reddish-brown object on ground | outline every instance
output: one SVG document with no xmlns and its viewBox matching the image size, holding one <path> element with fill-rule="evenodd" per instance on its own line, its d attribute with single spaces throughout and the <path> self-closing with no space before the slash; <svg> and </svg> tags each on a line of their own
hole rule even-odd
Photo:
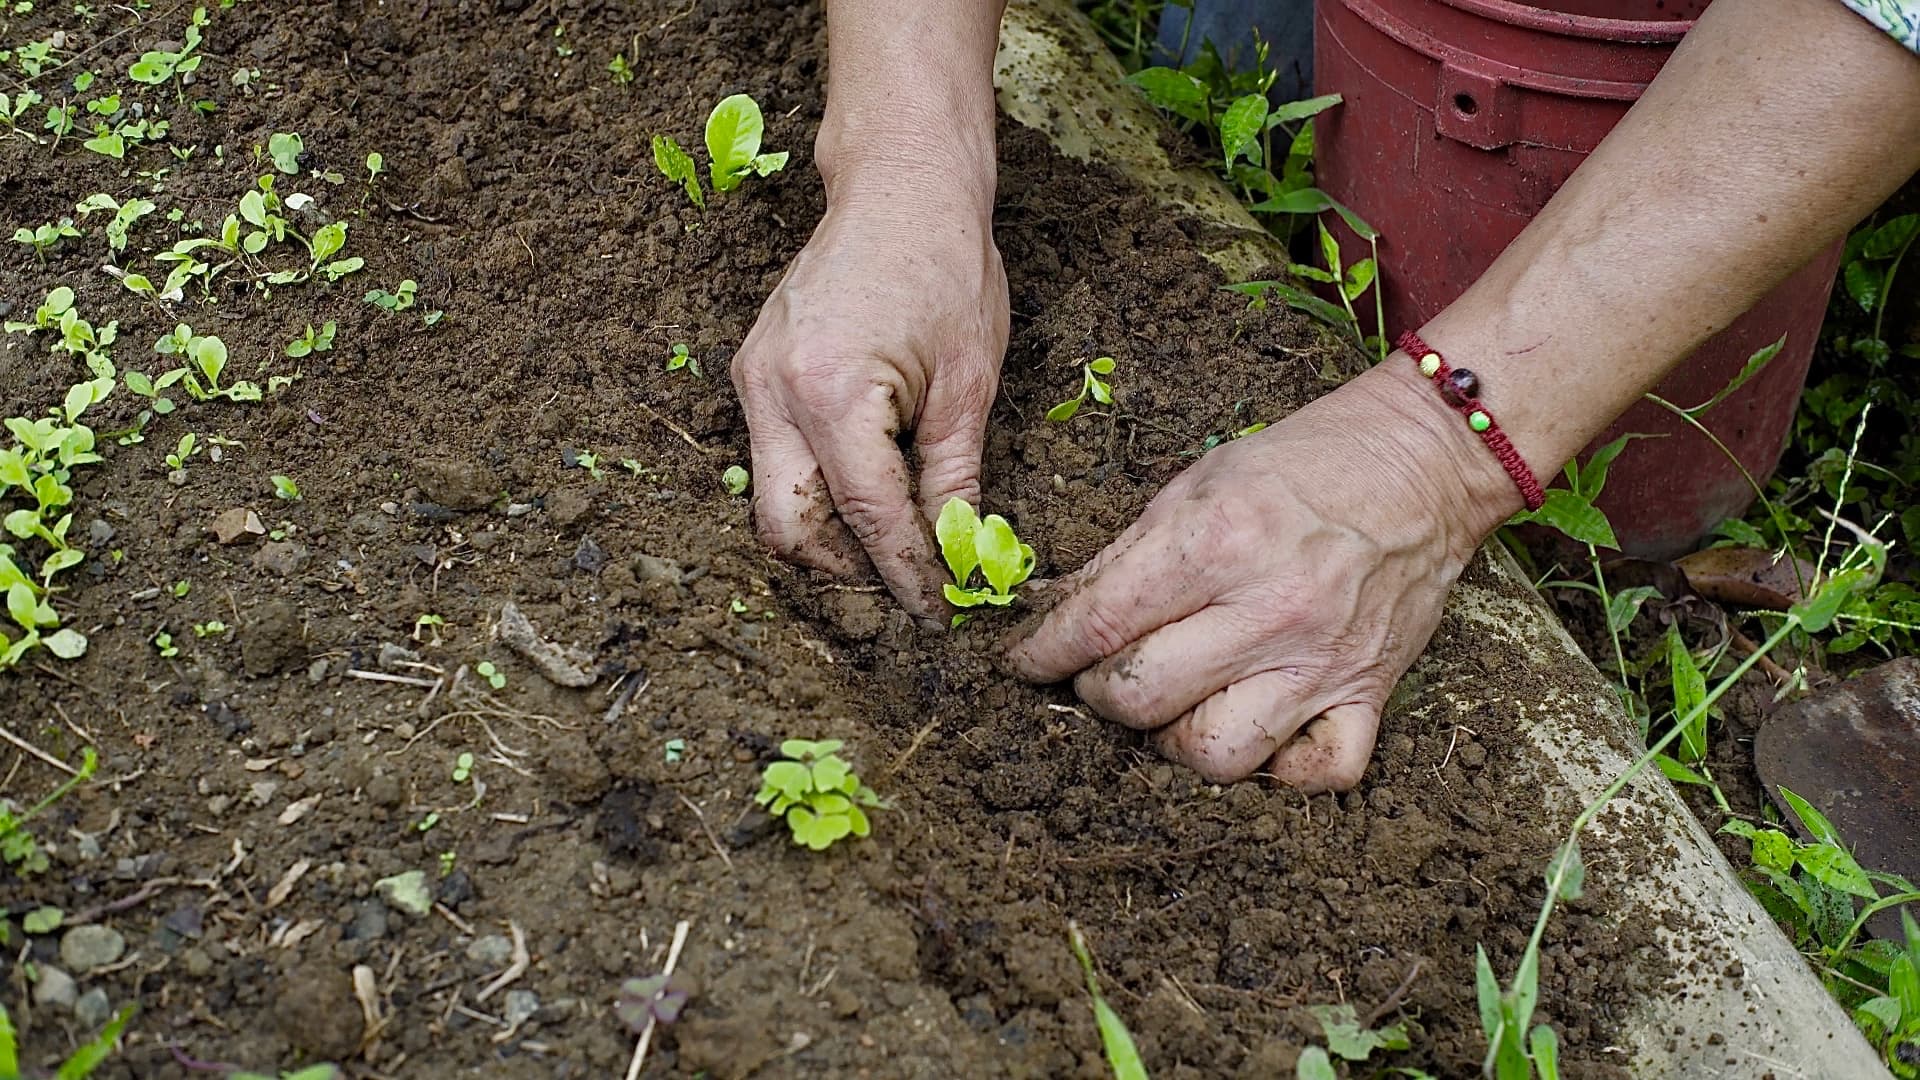
<svg viewBox="0 0 1920 1080">
<path fill-rule="evenodd" d="M 1316 15 L 1316 90 L 1344 95 L 1344 103 L 1317 119 L 1317 171 L 1321 187 L 1379 229 L 1386 325 L 1419 326 L 1463 292 L 1517 235 L 1630 107 L 1661 67 L 1706 0 L 1543 0 L 1535 6 L 1504 0 L 1322 0 Z M 1838 245 L 1817 257 L 1694 354 L 1655 391 L 1682 408 L 1700 404 L 1733 379 L 1755 351 L 1785 335 L 1786 346 L 1764 371 L 1705 415 L 1704 421 L 1756 479 L 1768 476 L 1782 452 L 1840 255 Z M 1598 439 L 1602 443 L 1629 431 L 1667 436 L 1630 443 L 1612 467 L 1602 502 L 1627 553 L 1666 559 L 1684 552 L 1719 521 L 1742 513 L 1753 490 L 1732 460 L 1678 417 L 1642 401 Z M 1364 245 L 1338 220 L 1328 220 L 1347 251 Z"/>
</svg>

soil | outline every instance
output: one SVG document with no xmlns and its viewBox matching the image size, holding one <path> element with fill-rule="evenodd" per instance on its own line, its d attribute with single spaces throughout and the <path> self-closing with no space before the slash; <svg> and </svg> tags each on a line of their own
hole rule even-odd
<svg viewBox="0 0 1920 1080">
<path fill-rule="evenodd" d="M 1469 730 L 1392 712 L 1361 790 L 1317 799 L 1256 782 L 1217 788 L 1154 758 L 1139 737 L 1080 712 L 1067 687 L 1024 687 L 994 671 L 996 624 L 982 618 L 956 634 L 918 629 L 872 586 L 833 583 L 771 561 L 718 475 L 746 458 L 747 435 L 726 376 L 730 352 L 823 209 L 809 150 L 820 117 L 826 41 L 818 3 L 339 2 L 214 10 L 203 67 L 184 97 L 148 91 L 190 160 L 143 149 L 122 169 L 75 146 L 0 140 L 0 185 L 14 221 L 55 220 L 92 191 L 153 197 L 163 211 L 134 228 L 136 252 L 172 243 L 164 211 L 216 224 L 263 169 L 250 150 L 277 130 L 303 134 L 309 166 L 345 180 L 281 179 L 347 220 L 365 270 L 341 283 L 252 290 L 236 272 L 176 316 L 224 339 L 242 377 L 301 376 L 262 403 L 189 403 L 79 475 L 75 534 L 94 538 L 61 608 L 93 641 L 87 657 L 0 676 L 0 722 L 66 761 L 97 745 L 101 777 L 34 822 L 53 868 L 0 889 L 23 960 L 60 966 L 59 934 L 23 936 L 19 916 L 44 904 L 123 934 L 125 957 L 72 976 L 141 1012 L 104 1076 L 181 1076 L 194 1061 L 268 1069 L 332 1059 L 357 1076 L 612 1076 L 634 1044 L 611 1010 L 620 980 L 659 971 L 676 922 L 692 924 L 678 968 L 691 1004 L 653 1043 L 647 1075 L 1102 1076 L 1106 1071 L 1066 924 L 1078 921 L 1155 1077 L 1276 1077 L 1320 1031 L 1304 1006 L 1342 1001 L 1412 1025 L 1414 1048 L 1385 1060 L 1465 1076 L 1482 1056 L 1472 977 L 1476 941 L 1511 972 L 1540 901 L 1541 871 L 1565 816 L 1523 769 L 1510 715 L 1483 707 Z M 1004 129 L 997 231 L 1012 287 L 1015 332 L 989 437 L 987 504 L 1011 517 L 1051 576 L 1090 557 L 1214 436 L 1278 417 L 1324 390 L 1322 341 L 1288 311 L 1248 311 L 1165 212 L 1107 172 L 1061 159 L 1033 132 Z M 1615 1024 L 1650 986 L 1632 961 L 1650 939 L 1605 917 L 1606 868 L 1550 929 L 1540 996 L 1571 1076 L 1618 1076 Z M 751 806 L 759 771 L 786 737 L 844 738 L 861 775 L 888 799 L 871 838 L 810 854 Z M 695 148 L 708 104 L 733 91 L 755 95 L 790 166 L 696 209 L 652 169 L 648 138 L 662 131 Z M 98 228 L 37 260 L 23 247 L 0 253 L 0 298 L 19 319 L 57 282 L 73 285 L 89 318 L 120 321 L 119 365 L 159 370 L 148 345 L 173 322 L 101 275 Z M 46 92 L 85 66 L 116 77 L 141 51 L 182 33 L 185 7 L 68 30 L 82 62 L 37 81 Z M 1590 674 L 1493 667 L 1486 628 L 1449 617 L 1427 661 L 1514 699 Z M 0 353 L 0 408 L 33 416 L 55 403 L 79 366 L 21 334 Z M 47 1066 L 88 1033 L 64 1007 L 34 1005 L 21 963 L 4 994 L 32 1066 Z M 493 633 L 510 601 L 545 639 L 580 650 L 594 686 L 561 688 Z M 1117 356 L 1116 408 L 1043 423 L 1097 354 Z M 382 899 L 376 881 L 423 870 L 438 904 L 419 918 Z M 35 758 L 9 755 L 0 792 L 31 802 L 60 778 Z M 253 509 L 280 538 L 213 539 L 207 525 L 231 508 Z M 187 430 L 224 439 L 171 484 L 161 458 Z M 339 322 L 333 350 L 292 361 L 283 344 L 322 319 Z M 359 298 L 416 278 L 419 308 L 389 315 Z M 130 423 L 138 404 L 123 390 L 101 408 L 101 431 Z M 662 370 L 671 343 L 688 342 L 705 375 Z M 58 27 L 50 3 L 8 30 L 23 39 Z M 530 962 L 503 988 L 490 989 L 518 936 Z M 485 659 L 508 676 L 496 693 L 464 669 Z M 371 150 L 387 162 L 368 199 L 360 164 Z M 631 87 L 607 76 L 616 49 L 635 63 Z M 272 475 L 295 477 L 304 501 L 276 500 Z M 470 782 L 451 779 L 461 752 L 477 756 Z"/>
</svg>

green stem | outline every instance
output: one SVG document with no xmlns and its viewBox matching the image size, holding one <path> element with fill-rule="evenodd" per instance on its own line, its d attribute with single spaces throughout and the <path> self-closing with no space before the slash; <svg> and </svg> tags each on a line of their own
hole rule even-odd
<svg viewBox="0 0 1920 1080">
<path fill-rule="evenodd" d="M 1594 544 L 1588 543 L 1587 547 L 1597 586 L 1596 590 L 1600 599 L 1603 618 L 1606 622 L 1615 655 L 1618 675 L 1618 691 L 1623 707 L 1639 727 L 1639 719 L 1632 706 L 1631 692 L 1627 684 L 1627 671 L 1624 660 L 1624 653 L 1618 630 L 1613 623 L 1610 610 L 1611 597 L 1607 589 L 1601 564 Z M 1644 727 L 1640 732 L 1643 739 L 1646 734 Z"/>
<path fill-rule="evenodd" d="M 1884 320 L 1896 275 L 1901 263 L 1909 249 L 1913 246 L 1916 238 L 1920 238 L 1920 229 L 1916 231 L 1895 255 L 1886 273 L 1878 299 L 1879 303 L 1875 318 L 1873 333 L 1874 339 L 1885 341 L 1882 336 Z"/>
<path fill-rule="evenodd" d="M 1750 486 L 1784 540 L 1790 533 L 1781 511 L 1767 496 L 1762 486 L 1738 458 L 1715 434 L 1684 409 L 1653 393 L 1647 393 L 1642 396 L 1647 400 L 1669 411 L 1687 423 L 1714 444 L 1737 469 Z M 1804 595 L 1808 589 L 1808 583 L 1800 578 L 1799 562 L 1796 558 L 1792 565 L 1800 592 Z"/>
<path fill-rule="evenodd" d="M 1852 924 L 1840 943 L 1826 952 L 1826 960 L 1829 966 L 1836 963 L 1862 929 L 1870 917 L 1887 908 L 1907 903 L 1920 901 L 1920 891 L 1910 891 L 1882 898 L 1864 907 Z"/>
</svg>

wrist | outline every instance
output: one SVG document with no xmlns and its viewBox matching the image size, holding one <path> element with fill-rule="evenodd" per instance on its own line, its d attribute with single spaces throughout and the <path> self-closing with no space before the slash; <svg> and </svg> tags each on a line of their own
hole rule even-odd
<svg viewBox="0 0 1920 1080">
<path fill-rule="evenodd" d="M 830 208 L 856 204 L 908 206 L 930 204 L 991 217 L 996 188 L 997 172 L 991 115 L 983 124 L 947 125 L 932 122 L 918 123 L 905 111 L 874 120 L 830 113 L 822 125 L 815 146 L 815 158 Z"/>
</svg>

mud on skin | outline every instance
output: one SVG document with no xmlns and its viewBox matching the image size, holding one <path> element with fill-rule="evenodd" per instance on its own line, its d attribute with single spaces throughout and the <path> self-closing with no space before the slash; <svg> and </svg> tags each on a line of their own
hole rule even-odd
<svg viewBox="0 0 1920 1080">
<path fill-rule="evenodd" d="M 127 937 L 129 965 L 77 979 L 143 1011 L 106 1077 L 179 1075 L 168 1049 L 263 1070 L 329 1057 L 384 1076 L 609 1076 L 633 1045 L 610 1013 L 619 980 L 656 971 L 676 920 L 694 924 L 680 967 L 697 991 L 683 1019 L 655 1040 L 650 1075 L 1099 1077 L 1105 1069 L 1064 924 L 1077 918 L 1156 1077 L 1283 1076 L 1317 1028 L 1302 1006 L 1348 999 L 1366 1013 L 1421 964 L 1403 1005 L 1419 1032 L 1403 1063 L 1461 1076 L 1480 1060 L 1471 960 L 1475 940 L 1512 970 L 1558 821 L 1520 781 L 1506 717 L 1486 708 L 1463 731 L 1391 714 L 1361 790 L 1312 800 L 1255 783 L 1213 789 L 1146 753 L 1142 738 L 1077 711 L 1065 688 L 1029 689 L 992 670 L 1001 621 L 981 617 L 959 634 L 920 631 L 885 598 L 774 564 L 753 540 L 747 500 L 726 497 L 718 473 L 746 460 L 747 436 L 724 369 L 758 307 L 823 210 L 809 150 L 820 116 L 825 40 L 818 4 L 726 1 L 382 4 L 248 5 L 213 12 L 203 84 L 221 106 L 211 118 L 154 93 L 192 161 L 143 152 L 137 167 L 173 166 L 159 204 L 217 222 L 255 175 L 243 147 L 298 129 L 316 165 L 354 176 L 370 150 L 388 166 L 348 244 L 369 266 L 340 286 L 235 293 L 186 316 L 251 368 L 311 323 L 339 321 L 334 351 L 306 358 L 292 390 L 257 405 L 190 405 L 84 476 L 77 531 L 102 516 L 126 560 L 88 559 L 64 605 L 94 643 L 83 662 L 4 678 L 0 719 L 58 755 L 79 749 L 55 706 L 97 739 L 108 784 L 72 796 L 37 827 L 58 848 L 49 874 L 4 886 L 9 909 L 87 910 L 162 878 L 207 879 L 245 853 L 217 890 L 176 885 L 103 920 Z M 1167 215 L 1111 175 L 1057 158 L 1037 135 L 1004 129 L 997 232 L 1012 288 L 1014 336 L 988 437 L 986 502 L 1038 548 L 1041 576 L 1067 574 L 1104 546 L 1211 435 L 1278 418 L 1324 389 L 1320 340 L 1287 311 L 1248 312 Z M 1577 903 L 1549 931 L 1541 998 L 1575 1076 L 1607 1075 L 1611 1024 L 1640 990 L 1629 957 L 1644 944 Z M 871 839 L 812 856 L 749 807 L 759 769 L 784 737 L 843 738 L 858 769 L 890 800 Z M 707 104 L 736 91 L 757 97 L 790 167 L 695 209 L 651 167 L 651 133 L 695 146 Z M 119 363 L 150 371 L 163 320 L 101 274 L 93 236 L 50 253 L 0 252 L 0 296 L 19 310 L 64 280 L 92 319 L 120 319 Z M 478 718 L 416 711 L 424 691 L 346 676 L 378 665 L 388 642 L 446 669 L 489 658 L 510 676 L 491 726 L 524 774 L 494 761 Z M 0 141 L 0 181 L 17 220 L 56 220 L 90 192 L 130 190 L 104 158 Z M 509 599 L 544 636 L 592 652 L 595 688 L 556 689 L 487 635 Z M 308 558 L 255 567 L 248 548 L 212 546 L 202 526 L 235 505 L 292 521 Z M 36 415 L 67 365 L 17 335 L 0 356 L 0 407 Z M 1430 663 L 1510 696 L 1532 694 L 1541 673 L 1487 669 L 1473 628 L 1448 623 Z M 1095 355 L 1118 356 L 1117 413 L 1042 422 Z M 243 443 L 175 488 L 164 482 L 160 446 L 190 429 Z M 63 1009 L 15 1007 L 29 1062 L 45 1062 L 81 1034 Z M 418 868 L 452 917 L 402 915 L 373 894 L 375 880 Z M 407 276 L 447 319 L 430 333 L 358 299 Z M 87 56 L 95 70 L 119 73 L 164 31 L 159 19 Z M 353 966 L 378 977 L 385 1026 L 364 1057 Z M 525 933 L 532 965 L 506 992 L 475 1000 L 501 968 L 510 923 Z M 162 659 L 147 638 L 213 617 L 234 627 Z M 568 449 L 642 461 L 660 480 L 564 467 Z M 341 212 L 358 200 L 353 180 L 300 186 Z M 448 772 L 464 750 L 487 789 L 480 808 Z M 662 371 L 671 343 L 688 342 L 708 377 Z M 43 791 L 55 777 L 28 761 L 8 794 Z M 273 910 L 266 892 L 303 858 L 311 869 Z M 276 505 L 269 475 L 294 476 L 306 501 Z M 243 93 L 228 78 L 243 63 L 279 90 Z M 418 615 L 442 615 L 439 647 L 412 641 Z M 130 602 L 130 594 L 183 578 L 190 595 Z M 630 88 L 605 74 L 616 48 L 640 70 Z M 64 14 L 45 4 L 21 32 L 47 33 Z M 278 826 L 290 804 L 319 797 L 304 819 Z M 619 677 L 636 690 L 608 723 Z M 30 956 L 59 963 L 51 935 Z M 122 392 L 102 422 L 131 415 Z"/>
</svg>

